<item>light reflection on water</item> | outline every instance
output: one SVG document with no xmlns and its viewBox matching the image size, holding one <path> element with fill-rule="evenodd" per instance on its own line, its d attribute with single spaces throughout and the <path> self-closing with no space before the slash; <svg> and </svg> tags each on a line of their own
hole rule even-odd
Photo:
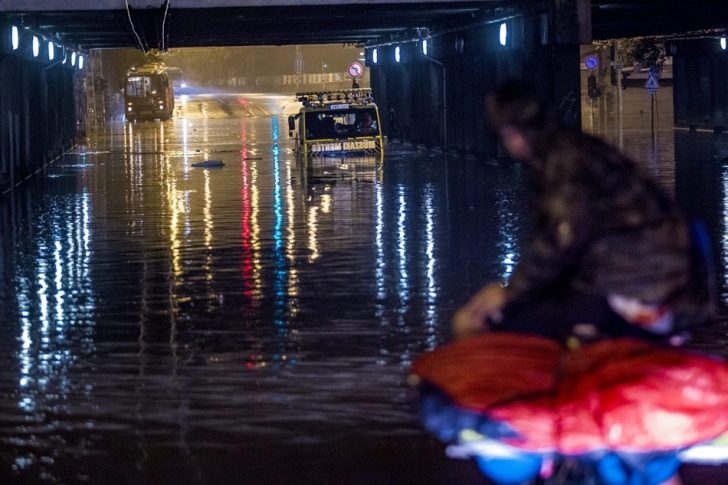
<svg viewBox="0 0 728 485">
<path fill-rule="evenodd" d="M 115 460 L 119 471 L 148 470 L 157 452 L 174 461 L 202 447 L 238 451 L 253 436 L 258 446 L 331 443 L 348 436 L 424 436 L 405 396 L 404 378 L 412 357 L 439 344 L 447 335 L 452 293 L 462 288 L 441 283 L 439 267 L 447 263 L 444 162 L 431 156 L 426 169 L 409 165 L 418 153 L 405 151 L 392 163 L 391 183 L 385 176 L 387 164 L 374 159 L 325 160 L 306 165 L 292 157 L 289 140 L 279 138 L 281 118 L 266 119 L 203 120 L 115 125 L 108 135 L 97 134 L 88 165 L 75 154 L 51 168 L 52 174 L 73 176 L 43 178 L 3 206 L 3 301 L 13 305 L 1 323 L 16 332 L 17 341 L 5 337 L 1 352 L 16 358 L 0 362 L 0 392 L 17 396 L 14 406 L 4 402 L 0 411 L 2 454 L 14 463 L 9 472 L 19 479 L 51 475 L 62 480 L 77 475 L 99 477 Z M 190 164 L 212 157 L 226 161 L 223 170 L 195 169 Z M 74 449 L 106 458 L 83 466 Z M 228 146 L 237 138 L 238 151 L 220 150 L 217 143 Z M 44 423 L 31 430 L 23 423 Z"/>
<path fill-rule="evenodd" d="M 72 154 L 51 168 L 51 174 L 3 201 L 1 301 L 7 310 L 0 318 L 6 331 L 0 339 L 0 393 L 13 398 L 0 401 L 1 470 L 21 480 L 46 476 L 68 482 L 118 475 L 120 484 L 154 476 L 160 484 L 170 477 L 211 477 L 235 469 L 242 456 L 252 456 L 272 470 L 272 450 L 293 445 L 340 454 L 386 440 L 411 439 L 398 453 L 428 449 L 444 461 L 444 454 L 426 438 L 411 409 L 404 380 L 411 360 L 448 339 L 450 315 L 469 295 L 487 281 L 506 281 L 519 256 L 528 214 L 519 167 L 460 160 L 445 161 L 438 155 L 389 145 L 385 159 L 326 159 L 302 163 L 291 154 L 292 141 L 280 136 L 285 118 L 177 119 L 169 122 L 113 125 L 109 134 L 96 136 L 87 158 Z M 190 165 L 206 159 L 223 159 L 224 169 L 198 169 Z M 725 232 L 725 221 L 709 225 Z"/>
<path fill-rule="evenodd" d="M 90 337 L 93 325 L 94 297 L 90 268 L 92 253 L 90 246 L 90 220 L 89 193 L 83 193 L 54 200 L 34 233 L 34 247 L 23 247 L 16 256 L 27 265 L 15 277 L 18 293 L 16 299 L 21 331 L 18 339 L 21 345 L 18 355 L 20 367 L 19 386 L 21 390 L 19 397 L 19 408 L 31 413 L 43 409 L 43 400 L 62 401 L 64 392 L 74 387 L 65 374 L 77 355 L 94 351 L 93 341 Z M 74 349 L 67 348 L 68 339 L 79 345 Z"/>
</svg>

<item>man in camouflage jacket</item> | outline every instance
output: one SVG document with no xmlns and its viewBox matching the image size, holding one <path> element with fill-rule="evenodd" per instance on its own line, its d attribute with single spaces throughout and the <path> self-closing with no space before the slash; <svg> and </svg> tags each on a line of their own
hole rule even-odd
<svg viewBox="0 0 728 485">
<path fill-rule="evenodd" d="M 534 235 L 505 288 L 489 284 L 455 315 L 454 328 L 457 337 L 463 337 L 483 329 L 485 318 L 495 328 L 560 337 L 573 333 L 576 326 L 594 336 L 631 336 L 670 335 L 680 328 L 703 321 L 712 311 L 712 284 L 709 263 L 691 235 L 691 226 L 680 213 L 673 202 L 637 164 L 598 138 L 564 128 L 548 110 L 531 95 L 528 88 L 519 83 L 510 83 L 488 99 L 489 118 L 503 145 L 512 157 L 524 163 L 531 177 L 533 201 L 536 215 Z M 579 325 L 594 324 L 592 329 Z"/>
</svg>

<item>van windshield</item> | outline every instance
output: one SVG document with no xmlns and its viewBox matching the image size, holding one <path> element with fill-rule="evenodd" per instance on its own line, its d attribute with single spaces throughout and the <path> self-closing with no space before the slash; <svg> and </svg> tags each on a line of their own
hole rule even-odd
<svg viewBox="0 0 728 485">
<path fill-rule="evenodd" d="M 351 108 L 310 112 L 305 114 L 305 120 L 306 138 L 310 140 L 348 138 L 367 136 L 375 136 L 379 134 L 379 130 L 375 108 Z"/>
</svg>

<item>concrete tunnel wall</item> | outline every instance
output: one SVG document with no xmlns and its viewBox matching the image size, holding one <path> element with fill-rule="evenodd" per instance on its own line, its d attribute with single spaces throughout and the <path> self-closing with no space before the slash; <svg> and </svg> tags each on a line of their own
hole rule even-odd
<svg viewBox="0 0 728 485">
<path fill-rule="evenodd" d="M 25 45 L 21 45 L 17 51 L 12 51 L 8 34 L 0 44 L 0 193 L 5 193 L 50 163 L 54 159 L 73 146 L 76 129 L 76 113 L 74 99 L 74 74 L 79 71 L 67 68 L 59 64 L 49 67 L 50 61 L 32 58 Z"/>
<path fill-rule="evenodd" d="M 674 91 L 673 100 L 674 106 L 675 126 L 696 129 L 707 129 L 719 132 L 728 130 L 728 50 L 721 49 L 721 44 L 717 36 L 700 39 L 678 40 L 668 42 L 666 46 L 667 54 L 673 56 L 673 67 Z"/>
<path fill-rule="evenodd" d="M 428 39 L 429 55 L 423 54 L 421 41 L 377 46 L 377 63 L 372 62 L 373 48 L 367 49 L 367 63 L 371 70 L 371 84 L 375 100 L 380 108 L 384 133 L 397 140 L 428 148 L 435 147 L 442 149 L 446 138 L 447 152 L 492 156 L 496 156 L 498 148 L 493 135 L 487 129 L 484 104 L 487 94 L 506 79 L 522 79 L 532 83 L 540 96 L 562 106 L 562 113 L 575 127 L 581 124 L 580 101 L 580 66 L 579 45 L 550 45 L 541 17 L 533 16 L 508 20 L 508 43 L 503 47 L 499 41 L 500 22 Z M 443 121 L 443 65 L 445 70 L 446 121 Z M 396 113 L 396 128 L 389 120 L 390 109 Z M 395 61 L 395 48 L 400 45 L 400 62 Z"/>
</svg>

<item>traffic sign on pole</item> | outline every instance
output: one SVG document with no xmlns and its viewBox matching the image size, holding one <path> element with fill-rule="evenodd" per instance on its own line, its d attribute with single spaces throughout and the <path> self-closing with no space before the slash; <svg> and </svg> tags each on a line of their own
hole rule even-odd
<svg viewBox="0 0 728 485">
<path fill-rule="evenodd" d="M 358 62 L 352 62 L 348 67 L 347 71 L 350 76 L 354 78 L 360 77 L 362 75 L 363 71 L 363 65 Z"/>
<path fill-rule="evenodd" d="M 595 70 L 599 65 L 599 59 L 595 56 L 591 55 L 586 57 L 585 62 L 584 60 L 585 67 L 590 70 Z"/>
<path fill-rule="evenodd" d="M 651 94 L 655 92 L 655 90 L 660 88 L 656 75 L 652 73 L 650 73 L 644 87 Z"/>
</svg>

